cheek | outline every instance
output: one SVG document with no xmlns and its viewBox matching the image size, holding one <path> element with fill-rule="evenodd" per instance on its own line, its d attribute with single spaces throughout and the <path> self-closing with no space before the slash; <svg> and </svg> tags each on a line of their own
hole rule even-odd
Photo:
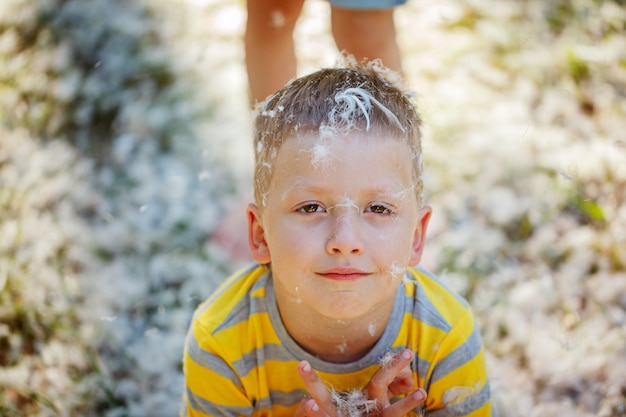
<svg viewBox="0 0 626 417">
<path fill-rule="evenodd" d="M 395 260 L 389 265 L 388 270 L 389 275 L 393 281 L 401 280 L 403 278 L 406 271 L 406 262 L 407 261 L 403 262 L 399 260 Z"/>
<path fill-rule="evenodd" d="M 301 257 L 312 250 L 315 250 L 316 245 L 319 245 L 318 240 L 314 231 L 308 230 L 288 224 L 278 224 L 273 227 L 273 232 L 268 235 L 270 246 L 270 250 L 276 256 L 280 256 L 288 262 Z"/>
<path fill-rule="evenodd" d="M 373 256 L 385 257 L 380 260 L 385 263 L 388 270 L 398 271 L 399 265 L 404 265 L 408 264 L 411 254 L 411 250 L 413 242 L 413 234 L 407 224 L 400 227 L 395 227 L 388 230 L 379 231 L 375 234 L 376 240 L 372 242 Z M 393 264 L 393 268 L 389 266 Z"/>
<path fill-rule="evenodd" d="M 377 240 L 397 247 L 401 245 L 410 246 L 413 238 L 413 230 L 408 222 L 399 221 L 391 225 L 387 225 L 383 228 L 379 228 L 372 233 L 371 236 L 375 236 Z"/>
</svg>

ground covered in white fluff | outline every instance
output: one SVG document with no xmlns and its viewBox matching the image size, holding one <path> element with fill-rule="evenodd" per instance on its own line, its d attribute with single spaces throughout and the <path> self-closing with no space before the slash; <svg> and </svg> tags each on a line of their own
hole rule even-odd
<svg viewBox="0 0 626 417">
<path fill-rule="evenodd" d="M 250 193 L 251 157 L 248 105 L 241 39 L 245 17 L 244 3 L 233 0 L 2 0 L 0 8 L 0 416 L 173 416 L 178 412 L 183 385 L 180 364 L 185 331 L 194 308 L 237 265 L 213 239 L 225 213 Z M 427 199 L 435 211 L 424 263 L 473 304 L 488 352 L 494 394 L 501 416 L 611 417 L 626 416 L 626 8 L 620 1 L 411 0 L 396 13 L 407 78 L 424 117 Z M 334 63 L 337 55 L 328 30 L 328 5 L 321 0 L 308 0 L 296 33 L 301 74 Z"/>
</svg>

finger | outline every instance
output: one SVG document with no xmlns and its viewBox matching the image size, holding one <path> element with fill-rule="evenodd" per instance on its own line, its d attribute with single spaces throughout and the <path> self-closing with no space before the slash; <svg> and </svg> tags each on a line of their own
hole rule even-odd
<svg viewBox="0 0 626 417">
<path fill-rule="evenodd" d="M 306 398 L 301 400 L 298 407 L 295 412 L 294 417 L 326 417 L 326 414 L 322 411 L 320 409 L 315 400 L 310 398 Z"/>
<path fill-rule="evenodd" d="M 366 387 L 369 398 L 381 400 L 384 399 L 388 401 L 387 395 L 389 387 L 398 375 L 406 381 L 406 374 L 401 374 L 402 370 L 408 366 L 411 362 L 413 355 L 411 351 L 407 349 L 404 349 L 393 357 L 393 358 L 390 362 L 379 369 L 374 375 Z"/>
<path fill-rule="evenodd" d="M 390 397 L 406 394 L 410 393 L 414 388 L 415 382 L 411 368 L 407 366 L 402 369 L 390 384 L 388 388 L 388 393 Z"/>
<path fill-rule="evenodd" d="M 324 413 L 330 416 L 335 416 L 336 414 L 335 409 L 330 392 L 321 380 L 320 380 L 315 372 L 307 361 L 301 361 L 298 366 L 298 372 L 308 391 L 314 401 L 316 407 L 319 408 L 319 411 L 313 410 L 313 403 L 310 404 L 311 408 L 311 411 L 320 412 Z"/>
<path fill-rule="evenodd" d="M 416 407 L 424 403 L 427 397 L 426 392 L 422 389 L 418 389 L 418 390 L 396 402 L 383 410 L 382 413 L 382 417 L 402 417 L 406 415 L 410 412 Z"/>
<path fill-rule="evenodd" d="M 300 401 L 300 402 L 294 414 L 294 417 L 303 417 L 307 416 L 306 405 L 309 400 L 310 402 L 310 398 L 305 398 Z"/>
</svg>

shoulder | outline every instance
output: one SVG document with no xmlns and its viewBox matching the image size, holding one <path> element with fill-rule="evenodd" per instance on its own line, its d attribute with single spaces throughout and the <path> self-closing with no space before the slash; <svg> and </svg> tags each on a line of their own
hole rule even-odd
<svg viewBox="0 0 626 417">
<path fill-rule="evenodd" d="M 418 267 L 408 269 L 407 276 L 405 280 L 405 290 L 407 295 L 413 299 L 414 314 L 418 319 L 423 320 L 430 321 L 432 326 L 443 330 L 448 331 L 471 313 L 468 302 L 462 297 L 451 289 L 435 275 L 425 269 Z"/>
<path fill-rule="evenodd" d="M 266 285 L 269 275 L 269 271 L 267 267 L 260 265 L 256 265 L 239 271 L 232 275 L 218 287 L 210 297 L 197 307 L 193 317 L 192 325 L 202 327 L 204 331 L 211 334 L 238 323 L 247 320 L 251 313 L 259 308 L 257 304 L 265 298 Z"/>
</svg>

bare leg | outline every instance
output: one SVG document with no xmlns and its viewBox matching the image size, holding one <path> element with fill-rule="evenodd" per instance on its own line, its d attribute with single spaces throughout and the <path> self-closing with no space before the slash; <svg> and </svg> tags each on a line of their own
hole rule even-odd
<svg viewBox="0 0 626 417">
<path fill-rule="evenodd" d="M 340 8 L 333 6 L 331 20 L 332 30 L 335 42 L 339 50 L 344 51 L 354 56 L 357 61 L 380 59 L 385 66 L 401 74 L 402 68 L 400 52 L 396 39 L 396 33 L 393 15 L 393 9 L 377 10 L 361 10 Z"/>
<path fill-rule="evenodd" d="M 252 104 L 261 101 L 284 86 L 287 82 L 296 76 L 296 60 L 293 36 L 293 31 L 303 5 L 303 0 L 247 0 L 247 17 L 246 32 L 244 37 L 246 62 L 250 91 L 250 99 Z"/>
</svg>

